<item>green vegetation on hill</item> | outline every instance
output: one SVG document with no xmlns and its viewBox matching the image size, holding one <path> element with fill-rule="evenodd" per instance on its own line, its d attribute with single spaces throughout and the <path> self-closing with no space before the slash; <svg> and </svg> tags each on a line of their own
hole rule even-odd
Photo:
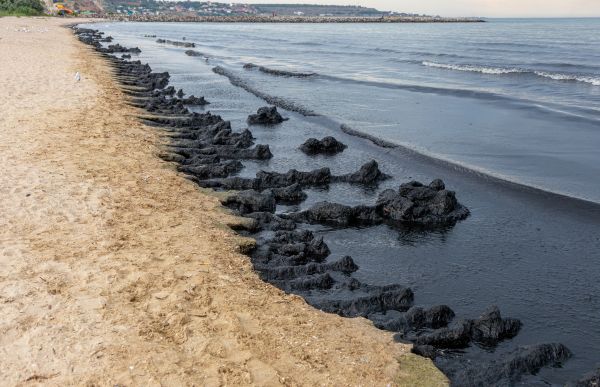
<svg viewBox="0 0 600 387">
<path fill-rule="evenodd" d="M 0 0 L 0 16 L 32 16 L 39 15 L 43 14 L 45 8 L 43 4 L 40 0 Z"/>
</svg>

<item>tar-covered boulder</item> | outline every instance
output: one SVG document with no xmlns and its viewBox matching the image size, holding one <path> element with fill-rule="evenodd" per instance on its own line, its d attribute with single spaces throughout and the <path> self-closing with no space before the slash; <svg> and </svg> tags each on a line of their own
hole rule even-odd
<svg viewBox="0 0 600 387">
<path fill-rule="evenodd" d="M 196 57 L 204 55 L 202 53 L 194 50 L 186 50 L 185 53 L 188 56 Z"/>
<path fill-rule="evenodd" d="M 335 177 L 335 181 L 339 181 L 344 182 L 362 184 L 373 184 L 383 180 L 389 179 L 391 176 L 385 174 L 380 171 L 378 164 L 375 160 L 371 160 L 360 167 L 358 171 L 351 173 Z"/>
<path fill-rule="evenodd" d="M 253 190 L 248 190 L 246 191 L 241 191 L 229 196 L 222 200 L 222 204 L 229 208 L 233 209 L 242 215 L 257 212 L 268 212 L 272 213 L 275 212 L 276 204 L 275 197 L 272 191 L 268 190 L 262 192 L 258 192 Z"/>
<path fill-rule="evenodd" d="M 226 177 L 241 170 L 244 166 L 238 161 L 228 161 L 216 164 L 198 165 L 180 165 L 178 168 L 179 171 L 193 176 L 199 179 L 207 179 L 221 177 Z"/>
<path fill-rule="evenodd" d="M 182 103 L 186 105 L 199 106 L 203 106 L 208 104 L 210 103 L 204 99 L 206 98 L 202 97 L 196 97 L 193 94 L 189 97 L 181 99 Z"/>
<path fill-rule="evenodd" d="M 398 191 L 389 189 L 384 191 L 380 194 L 376 205 L 378 213 L 384 218 L 392 221 L 404 223 L 413 223 L 426 225 L 445 224 L 451 224 L 463 219 L 469 215 L 469 210 L 458 202 L 453 191 L 445 190 L 445 184 L 438 179 L 433 181 L 430 185 L 423 185 L 422 183 L 415 181 L 401 185 Z"/>
<path fill-rule="evenodd" d="M 300 203 L 306 199 L 307 195 L 302 189 L 302 187 L 297 183 L 296 183 L 289 186 L 280 188 L 273 188 L 272 190 L 277 202 L 283 204 L 296 204 Z"/>
<path fill-rule="evenodd" d="M 332 225 L 340 227 L 344 227 L 376 224 L 382 222 L 374 207 L 364 206 L 359 206 L 353 207 L 337 203 L 323 202 L 319 202 L 307 210 L 301 212 L 288 214 L 284 217 L 300 222 L 315 224 L 321 224 Z"/>
<path fill-rule="evenodd" d="M 412 307 L 405 313 L 390 317 L 385 316 L 369 316 L 374 322 L 377 327 L 390 331 L 399 332 L 401 338 L 407 332 L 424 329 L 424 328 L 435 329 L 446 327 L 451 320 L 455 317 L 454 311 L 449 307 L 445 305 L 439 305 L 426 310 L 420 307 Z"/>
<path fill-rule="evenodd" d="M 532 375 L 537 373 L 544 367 L 558 367 L 572 356 L 571 351 L 562 344 L 554 343 L 519 347 L 499 360 L 493 361 L 486 364 L 478 364 L 470 366 L 462 366 L 450 375 L 453 385 L 469 387 L 482 386 L 509 386 L 516 385 L 524 375 Z"/>
<path fill-rule="evenodd" d="M 522 325 L 520 320 L 512 318 L 502 318 L 499 308 L 496 306 L 491 306 L 477 319 L 473 321 L 470 334 L 472 340 L 483 345 L 493 346 L 503 340 L 515 337 L 518 333 Z"/>
<path fill-rule="evenodd" d="M 281 115 L 277 110 L 277 108 L 273 106 L 274 107 L 262 107 L 258 109 L 257 113 L 248 116 L 247 121 L 249 124 L 258 125 L 273 125 L 278 124 L 286 120 Z"/>
<path fill-rule="evenodd" d="M 367 291 L 365 295 L 354 294 L 350 297 L 340 298 L 329 298 L 325 297 L 312 299 L 308 297 L 311 304 L 324 311 L 337 314 L 346 317 L 366 317 L 370 314 L 384 312 L 389 310 L 404 311 L 409 309 L 413 305 L 414 295 L 411 289 L 398 285 L 388 285 L 390 286 L 373 287 Z"/>
<path fill-rule="evenodd" d="M 419 335 L 411 340 L 418 345 L 431 345 L 437 348 L 444 348 L 448 349 L 465 348 L 473 341 L 485 346 L 493 347 L 503 340 L 512 338 L 517 335 L 521 327 L 521 322 L 513 318 L 502 318 L 499 310 L 496 306 L 492 306 L 485 311 L 479 318 L 474 320 L 468 319 L 463 319 L 458 321 L 446 328 L 441 328 Z"/>
<path fill-rule="evenodd" d="M 310 138 L 303 143 L 299 148 L 303 152 L 308 155 L 325 154 L 336 154 L 341 152 L 348 147 L 333 137 L 327 136 L 320 140 L 314 138 Z"/>
</svg>

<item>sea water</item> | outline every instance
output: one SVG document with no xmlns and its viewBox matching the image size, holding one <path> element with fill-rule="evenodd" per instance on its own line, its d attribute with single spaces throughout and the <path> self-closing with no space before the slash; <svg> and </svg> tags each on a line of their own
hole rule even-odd
<svg viewBox="0 0 600 387">
<path fill-rule="evenodd" d="M 527 383 L 558 385 L 576 378 L 600 365 L 600 137 L 600 19 L 525 20 L 491 20 L 486 23 L 460 24 L 263 24 L 116 23 L 95 25 L 123 45 L 141 47 L 140 60 L 150 63 L 155 71 L 170 71 L 172 84 L 190 94 L 203 95 L 212 103 L 205 108 L 232 121 L 233 129 L 245 129 L 245 117 L 270 100 L 279 104 L 290 120 L 275 128 L 251 127 L 257 143 L 269 144 L 275 157 L 268 161 L 246 161 L 241 176 L 252 176 L 259 170 L 311 169 L 328 165 L 335 174 L 351 172 L 370 159 L 376 159 L 383 171 L 395 177 L 373 189 L 334 184 L 328 189 L 310 189 L 308 201 L 297 207 L 278 207 L 279 212 L 302 209 L 322 200 L 354 204 L 372 204 L 380 191 L 413 179 L 425 181 L 441 177 L 473 215 L 453 227 L 433 232 L 391 229 L 385 226 L 362 229 L 318 229 L 332 250 L 331 260 L 350 254 L 361 268 L 355 275 L 361 281 L 374 284 L 400 283 L 414 288 L 416 305 L 449 304 L 460 317 L 476 317 L 489 305 L 497 303 L 504 315 L 521 319 L 525 325 L 519 335 L 493 349 L 472 347 L 462 357 L 476 359 L 494 358 L 520 345 L 562 341 L 575 355 L 560 369 L 546 369 Z M 307 157 L 296 149 L 305 139 L 333 135 L 349 146 L 345 153 L 332 157 Z M 383 148 L 339 130 L 342 125 L 400 146 L 395 148 Z M 146 36 L 192 42 L 201 56 L 191 58 L 183 53 L 188 49 L 161 44 Z M 248 62 L 272 70 L 289 72 L 288 76 L 245 66 Z M 215 74 L 211 69 L 220 65 L 231 78 Z M 230 78 L 243 83 L 244 88 L 231 85 Z"/>
</svg>

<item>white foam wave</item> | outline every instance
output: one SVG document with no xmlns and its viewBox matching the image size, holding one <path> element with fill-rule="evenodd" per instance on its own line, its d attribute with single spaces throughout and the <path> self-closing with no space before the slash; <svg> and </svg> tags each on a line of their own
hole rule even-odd
<svg viewBox="0 0 600 387">
<path fill-rule="evenodd" d="M 468 65 L 448 64 L 425 61 L 423 60 L 422 65 L 430 67 L 446 69 L 459 71 L 474 72 L 485 74 L 499 75 L 508 74 L 534 74 L 540 77 L 561 81 L 574 81 L 587 83 L 596 86 L 600 86 L 600 77 L 570 74 L 555 73 L 542 71 L 532 71 L 523 69 L 515 68 L 489 67 L 484 66 Z"/>
<path fill-rule="evenodd" d="M 526 71 L 516 68 L 504 68 L 490 67 L 470 65 L 460 65 L 437 63 L 435 62 L 423 61 L 422 64 L 429 67 L 448 69 L 460 71 L 475 72 L 486 74 L 502 74 L 519 73 L 523 73 Z"/>
<path fill-rule="evenodd" d="M 539 71 L 535 71 L 534 73 L 539 76 L 555 80 L 566 81 L 575 81 L 587 83 L 591 84 L 595 86 L 600 86 L 600 77 L 584 76 L 573 75 L 556 73 L 552 73 Z"/>
</svg>

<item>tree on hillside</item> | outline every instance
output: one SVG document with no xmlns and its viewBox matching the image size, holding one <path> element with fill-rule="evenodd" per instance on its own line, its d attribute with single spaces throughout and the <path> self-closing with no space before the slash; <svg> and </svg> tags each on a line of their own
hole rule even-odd
<svg viewBox="0 0 600 387">
<path fill-rule="evenodd" d="M 38 15 L 44 12 L 45 8 L 40 0 L 0 0 L 0 15 L 8 15 L 12 14 L 17 15 Z"/>
</svg>

